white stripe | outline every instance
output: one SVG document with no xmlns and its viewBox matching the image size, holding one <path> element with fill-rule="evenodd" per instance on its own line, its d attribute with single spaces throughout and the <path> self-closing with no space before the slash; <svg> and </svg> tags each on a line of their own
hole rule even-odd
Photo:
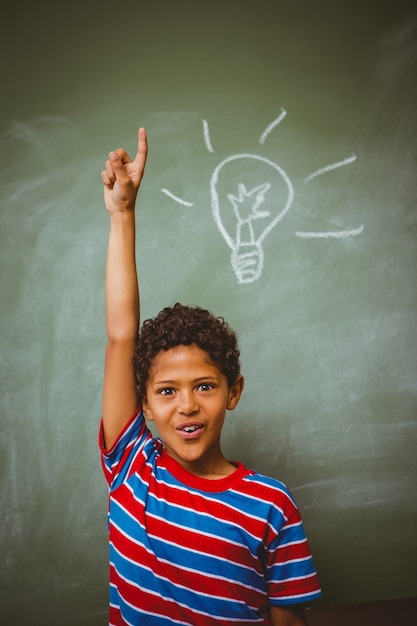
<svg viewBox="0 0 417 626">
<path fill-rule="evenodd" d="M 287 529 L 294 528 L 298 527 L 302 525 L 302 523 L 301 518 L 300 520 L 291 524 L 286 524 L 285 528 Z M 297 543 L 296 541 L 295 543 Z"/>
<path fill-rule="evenodd" d="M 305 580 L 316 576 L 316 572 L 312 572 L 314 573 L 307 574 L 303 576 L 291 577 L 285 579 L 281 578 L 277 579 L 278 580 L 271 579 L 270 583 L 282 583 L 294 581 Z"/>
<path fill-rule="evenodd" d="M 295 594 L 288 596 L 276 596 L 269 599 L 279 601 L 288 600 L 292 601 L 291 604 L 293 604 L 295 599 L 299 599 L 303 602 L 312 599 L 321 595 L 320 589 L 316 589 L 315 591 L 307 592 L 305 593 Z M 270 604 L 274 605 L 273 603 Z"/>
<path fill-rule="evenodd" d="M 273 570 L 276 568 L 284 567 L 289 564 L 295 563 L 299 563 L 307 561 L 312 561 L 312 557 L 310 556 L 306 556 L 306 557 L 291 559 L 286 560 L 286 561 L 274 563 L 269 566 L 268 565 L 268 570 Z M 305 578 L 311 576 L 311 574 L 306 574 Z M 304 579 L 304 576 L 299 577 Z"/>
<path fill-rule="evenodd" d="M 301 545 L 307 543 L 307 539 L 305 538 L 302 539 L 294 541 L 290 541 L 286 543 L 283 543 L 278 546 L 278 550 L 283 549 L 281 548 L 286 548 L 289 546 Z"/>
</svg>

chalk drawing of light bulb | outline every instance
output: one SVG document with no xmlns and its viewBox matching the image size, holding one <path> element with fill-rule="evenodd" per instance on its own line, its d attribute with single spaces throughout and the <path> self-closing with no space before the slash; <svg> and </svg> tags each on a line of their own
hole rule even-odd
<svg viewBox="0 0 417 626">
<path fill-rule="evenodd" d="M 231 251 L 231 265 L 239 283 L 250 283 L 256 281 L 262 273 L 264 262 L 263 242 L 272 229 L 276 226 L 290 209 L 294 196 L 293 185 L 285 172 L 279 165 L 264 157 L 253 154 L 237 154 L 224 159 L 214 170 L 210 183 L 211 203 L 213 218 L 220 232 Z"/>
<path fill-rule="evenodd" d="M 289 210 L 293 202 L 294 196 L 293 186 L 286 172 L 274 162 L 258 154 L 241 153 L 227 157 L 216 166 L 210 180 L 211 210 L 216 225 L 231 251 L 231 265 L 239 283 L 252 283 L 261 276 L 264 263 L 264 255 L 263 242 L 272 229 L 279 223 Z M 303 240 L 316 240 L 343 239 L 361 235 L 364 229 L 364 224 L 352 228 L 294 232 L 296 237 Z M 357 157 L 353 155 L 326 165 L 305 176 L 303 183 L 309 184 L 319 177 L 330 173 L 355 162 Z M 286 111 L 282 108 L 280 113 L 265 129 L 258 140 L 262 147 L 273 130 L 277 128 L 286 117 Z M 194 207 L 194 202 L 182 198 L 165 188 L 160 190 L 173 201 L 185 207 Z M 204 141 L 207 151 L 214 154 L 207 120 L 202 120 Z"/>
</svg>

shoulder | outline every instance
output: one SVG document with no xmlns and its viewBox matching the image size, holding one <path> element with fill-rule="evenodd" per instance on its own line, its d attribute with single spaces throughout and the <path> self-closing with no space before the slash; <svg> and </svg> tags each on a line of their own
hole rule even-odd
<svg viewBox="0 0 417 626">
<path fill-rule="evenodd" d="M 274 519 L 277 524 L 287 523 L 290 518 L 299 518 L 299 512 L 298 507 L 290 490 L 281 480 L 263 474 L 252 470 L 242 479 L 242 489 L 247 497 L 253 500 L 256 510 L 262 510 L 262 515 L 270 519 Z"/>
<path fill-rule="evenodd" d="M 143 412 L 141 408 L 139 407 L 125 425 L 110 448 L 107 448 L 104 436 L 103 420 L 101 421 L 99 433 L 99 445 L 101 453 L 106 457 L 113 458 L 120 456 L 128 445 L 139 437 L 143 433 L 146 426 Z"/>
<path fill-rule="evenodd" d="M 153 438 L 151 433 L 148 428 L 142 410 L 139 408 L 128 422 L 111 448 L 107 450 L 104 446 L 103 429 L 100 429 L 99 442 L 102 460 L 102 465 L 108 482 L 113 488 L 125 480 L 138 465 L 143 465 L 147 460 L 155 451 L 158 441 Z"/>
<path fill-rule="evenodd" d="M 267 496 L 269 494 L 271 498 L 280 497 L 286 500 L 287 499 L 295 505 L 294 499 L 290 490 L 285 483 L 278 479 L 261 473 L 254 470 L 250 470 L 244 480 L 256 490 L 261 490 L 263 494 Z"/>
</svg>

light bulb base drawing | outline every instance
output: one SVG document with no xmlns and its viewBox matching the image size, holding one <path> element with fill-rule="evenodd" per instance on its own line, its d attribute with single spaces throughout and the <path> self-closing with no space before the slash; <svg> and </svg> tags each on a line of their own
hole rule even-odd
<svg viewBox="0 0 417 626">
<path fill-rule="evenodd" d="M 239 284 L 251 283 L 257 280 L 262 273 L 264 261 L 264 253 L 261 245 L 256 243 L 249 245 L 241 245 L 233 249 L 231 255 L 231 264 Z"/>
</svg>

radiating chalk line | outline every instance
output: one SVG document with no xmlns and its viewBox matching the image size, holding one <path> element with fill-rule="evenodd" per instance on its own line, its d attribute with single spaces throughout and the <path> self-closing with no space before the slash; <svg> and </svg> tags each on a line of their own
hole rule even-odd
<svg viewBox="0 0 417 626">
<path fill-rule="evenodd" d="M 203 125 L 203 132 L 205 144 L 207 149 L 210 153 L 214 153 L 214 150 L 212 146 L 210 137 L 209 128 L 207 120 L 203 119 L 202 121 Z"/>
<path fill-rule="evenodd" d="M 314 172 L 305 178 L 303 182 L 308 182 L 320 175 L 338 168 L 350 164 L 356 160 L 356 155 L 352 155 L 352 156 L 345 159 L 329 165 L 322 168 Z"/>
<path fill-rule="evenodd" d="M 337 239 L 360 235 L 364 229 L 364 225 L 362 225 L 356 229 L 339 231 L 309 232 L 303 232 L 299 231 L 295 233 L 296 236 L 301 238 L 308 239 L 324 239 L 335 238 Z"/>
<path fill-rule="evenodd" d="M 190 207 L 194 206 L 192 202 L 185 201 L 185 200 L 178 197 L 168 190 L 164 188 L 160 190 L 160 191 L 169 197 L 176 202 L 185 206 Z"/>
<path fill-rule="evenodd" d="M 262 134 L 259 140 L 259 142 L 262 146 L 264 144 L 266 139 L 268 136 L 276 126 L 280 124 L 280 123 L 285 117 L 287 113 L 284 109 L 281 109 L 281 114 L 272 122 L 267 127 Z"/>
</svg>

